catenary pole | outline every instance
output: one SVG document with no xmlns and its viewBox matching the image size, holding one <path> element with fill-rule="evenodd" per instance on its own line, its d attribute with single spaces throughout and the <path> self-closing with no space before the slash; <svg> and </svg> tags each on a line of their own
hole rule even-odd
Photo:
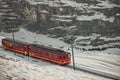
<svg viewBox="0 0 120 80">
<path fill-rule="evenodd" d="M 71 46 L 72 50 L 71 48 L 72 52 L 72 56 L 73 66 L 74 71 L 75 69 L 75 65 L 74 54 L 73 46 L 73 42 L 71 42 Z"/>
<path fill-rule="evenodd" d="M 15 43 L 14 32 L 12 30 L 12 34 L 13 42 L 13 48 L 15 51 Z M 15 53 L 16 55 L 16 52 Z"/>
</svg>

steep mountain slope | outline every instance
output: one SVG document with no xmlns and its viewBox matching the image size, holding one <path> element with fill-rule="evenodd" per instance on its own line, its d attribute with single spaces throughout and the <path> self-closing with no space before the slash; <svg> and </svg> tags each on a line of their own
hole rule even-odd
<svg viewBox="0 0 120 80">
<path fill-rule="evenodd" d="M 119 24 L 120 20 L 119 16 L 120 12 L 120 1 L 116 0 L 45 0 L 47 1 L 41 0 L 26 0 L 32 5 L 31 9 L 34 7 L 32 6 L 37 6 L 36 17 L 38 18 L 33 18 L 37 20 L 35 25 L 34 23 L 31 27 L 29 25 L 29 30 L 33 29 L 33 31 L 36 31 L 40 33 L 56 35 L 57 37 L 69 35 L 86 35 L 88 36 L 92 34 L 93 33 L 97 33 L 103 35 L 110 36 L 114 36 L 119 35 L 120 29 Z M 34 25 L 34 29 L 32 28 Z"/>
</svg>

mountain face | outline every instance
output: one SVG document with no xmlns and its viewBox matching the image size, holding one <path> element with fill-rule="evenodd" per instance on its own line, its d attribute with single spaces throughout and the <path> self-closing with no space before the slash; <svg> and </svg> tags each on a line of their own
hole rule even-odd
<svg viewBox="0 0 120 80">
<path fill-rule="evenodd" d="M 70 36 L 74 36 L 73 40 L 75 40 L 75 36 L 89 36 L 95 33 L 104 36 L 112 36 L 112 37 L 120 35 L 120 0 L 0 0 L 0 12 L 1 27 L 0 25 L 1 30 L 7 30 L 6 32 L 18 31 L 20 26 L 22 25 L 25 28 L 33 32 L 44 34 L 49 34 L 51 38 L 52 37 L 62 37 L 64 41 L 68 42 L 68 40 L 72 37 Z"/>
</svg>

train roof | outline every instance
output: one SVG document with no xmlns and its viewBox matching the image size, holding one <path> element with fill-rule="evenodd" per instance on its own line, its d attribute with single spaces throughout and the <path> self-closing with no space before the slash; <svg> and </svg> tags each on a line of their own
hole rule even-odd
<svg viewBox="0 0 120 80">
<path fill-rule="evenodd" d="M 38 48 L 45 49 L 50 51 L 54 51 L 60 53 L 64 53 L 62 54 L 67 53 L 65 51 L 55 48 L 46 46 L 44 45 L 32 44 L 29 46 L 37 47 Z"/>
<path fill-rule="evenodd" d="M 51 51 L 54 51 L 62 54 L 67 53 L 65 51 L 55 48 L 46 46 L 44 45 L 35 44 L 31 44 L 27 42 L 21 41 L 15 39 L 15 42 L 18 43 L 28 45 L 32 47 L 34 47 L 44 49 Z M 13 39 L 11 38 L 4 38 L 4 39 L 9 41 L 13 41 Z"/>
<path fill-rule="evenodd" d="M 30 43 L 18 40 L 15 39 L 14 42 L 23 44 L 27 45 L 31 44 Z M 12 41 L 13 43 L 13 39 L 11 38 L 4 38 L 5 40 Z"/>
</svg>

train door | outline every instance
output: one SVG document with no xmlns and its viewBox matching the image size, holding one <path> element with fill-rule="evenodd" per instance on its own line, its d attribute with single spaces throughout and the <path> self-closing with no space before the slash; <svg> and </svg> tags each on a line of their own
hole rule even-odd
<svg viewBox="0 0 120 80">
<path fill-rule="evenodd" d="M 51 59 L 53 59 L 53 61 L 56 57 L 53 51 L 51 54 Z"/>
<path fill-rule="evenodd" d="M 63 61 L 63 55 L 59 54 L 58 57 L 58 62 L 61 64 Z"/>
</svg>

